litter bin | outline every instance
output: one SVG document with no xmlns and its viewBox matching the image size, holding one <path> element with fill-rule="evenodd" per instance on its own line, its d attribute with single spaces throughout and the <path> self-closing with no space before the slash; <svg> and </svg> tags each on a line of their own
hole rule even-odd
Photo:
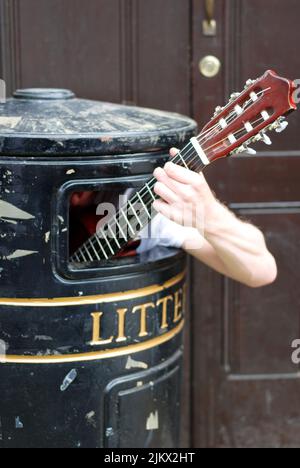
<svg viewBox="0 0 300 468">
<path fill-rule="evenodd" d="M 71 237 L 77 234 L 70 227 L 70 201 L 74 193 L 123 191 L 138 188 L 148 179 L 156 166 L 161 165 L 168 159 L 168 147 L 182 145 L 195 134 L 196 124 L 191 119 L 175 114 L 146 109 L 79 99 L 69 90 L 27 89 L 17 91 L 12 98 L 0 105 L 0 259 L 1 296 L 0 302 L 0 448 L 52 448 L 177 447 L 179 442 L 180 414 L 180 379 L 186 290 L 185 285 L 186 266 L 184 253 L 173 249 L 159 248 L 139 256 L 119 258 L 100 264 L 86 264 L 78 268 L 69 263 Z"/>
</svg>

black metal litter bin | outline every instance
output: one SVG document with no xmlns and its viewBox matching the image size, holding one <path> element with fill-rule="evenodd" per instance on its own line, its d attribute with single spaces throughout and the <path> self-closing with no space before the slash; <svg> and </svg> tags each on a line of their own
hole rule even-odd
<svg viewBox="0 0 300 468">
<path fill-rule="evenodd" d="M 0 279 L 1 283 L 0 310 L 0 448 L 43 447 L 174 447 L 178 445 L 180 404 L 180 377 L 185 301 L 185 255 L 177 250 L 161 248 L 144 255 L 114 260 L 104 265 L 88 265 L 78 270 L 68 263 L 70 242 L 69 213 L 70 198 L 74 192 L 123 190 L 142 186 L 156 167 L 167 160 L 169 147 L 181 145 L 194 135 L 196 127 L 195 121 L 175 114 L 78 99 L 69 90 L 20 90 L 0 108 Z"/>
</svg>

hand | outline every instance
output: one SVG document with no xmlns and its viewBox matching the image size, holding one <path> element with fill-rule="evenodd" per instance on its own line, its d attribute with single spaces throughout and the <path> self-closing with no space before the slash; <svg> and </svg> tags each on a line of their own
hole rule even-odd
<svg viewBox="0 0 300 468">
<path fill-rule="evenodd" d="M 155 193 L 161 198 L 154 202 L 153 206 L 155 210 L 175 222 L 182 225 L 196 228 L 201 231 L 204 230 L 219 219 L 222 207 L 213 194 L 202 173 L 198 174 L 171 162 L 167 162 L 163 169 L 158 167 L 154 173 L 157 182 L 154 188 Z M 172 148 L 169 154 L 173 157 L 176 155 L 178 150 Z"/>
<path fill-rule="evenodd" d="M 74 207 L 85 207 L 90 206 L 93 202 L 95 198 L 95 192 L 89 191 L 85 192 L 74 192 L 71 197 L 71 206 Z"/>
<path fill-rule="evenodd" d="M 154 202 L 154 208 L 163 215 L 179 224 L 192 227 L 197 229 L 196 234 L 191 233 L 191 240 L 198 242 L 200 237 L 203 242 L 200 247 L 190 247 L 188 236 L 184 241 L 183 248 L 195 257 L 220 273 L 249 286 L 256 287 L 272 283 L 276 279 L 277 269 L 275 260 L 268 250 L 262 232 L 254 226 L 240 220 L 224 206 L 216 200 L 203 175 L 195 173 L 172 163 L 168 162 L 163 169 L 156 169 L 154 175 L 157 179 L 154 191 L 161 198 Z M 178 150 L 172 149 L 170 153 L 173 157 Z M 184 229 L 185 233 L 190 232 L 190 229 Z"/>
</svg>

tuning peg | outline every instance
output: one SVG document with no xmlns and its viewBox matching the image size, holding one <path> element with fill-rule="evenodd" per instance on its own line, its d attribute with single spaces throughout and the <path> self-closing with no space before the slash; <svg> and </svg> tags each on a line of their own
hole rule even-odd
<svg viewBox="0 0 300 468">
<path fill-rule="evenodd" d="M 274 130 L 278 133 L 281 133 L 282 132 L 287 128 L 288 124 L 288 122 L 287 121 L 283 121 L 279 123 L 277 128 Z"/>
<path fill-rule="evenodd" d="M 237 99 L 240 95 L 240 94 L 239 92 L 235 92 L 231 94 L 230 97 L 230 102 L 231 102 Z"/>
<path fill-rule="evenodd" d="M 237 153 L 239 154 L 240 153 L 246 153 L 248 148 L 246 147 L 248 146 L 242 145 L 237 149 Z"/>
<path fill-rule="evenodd" d="M 272 131 L 277 129 L 280 125 L 276 120 L 275 122 L 271 124 L 268 128 L 269 131 Z"/>
<path fill-rule="evenodd" d="M 256 153 L 256 151 L 254 149 L 250 148 L 245 144 L 243 145 L 242 145 L 236 150 L 236 154 L 243 153 L 245 153 L 251 155 L 255 155 Z"/>
<path fill-rule="evenodd" d="M 248 79 L 246 83 L 245 88 L 246 89 L 253 85 L 255 82 L 255 80 L 249 79 Z"/>
<path fill-rule="evenodd" d="M 272 145 L 272 142 L 268 135 L 267 135 L 264 133 L 259 134 L 261 135 L 263 142 L 267 145 Z"/>
<path fill-rule="evenodd" d="M 215 117 L 221 113 L 223 109 L 221 106 L 217 106 L 215 110 L 214 117 Z"/>
<path fill-rule="evenodd" d="M 259 133 L 253 137 L 252 141 L 254 142 L 258 142 L 262 140 L 263 138 L 262 134 Z"/>
<path fill-rule="evenodd" d="M 246 153 L 248 150 L 248 148 L 246 144 L 244 144 L 240 146 L 235 150 L 234 151 L 235 154 Z"/>
<path fill-rule="evenodd" d="M 252 149 L 254 148 L 249 148 L 249 146 L 246 150 L 246 153 L 250 155 L 255 155 L 257 153 L 256 150 Z"/>
</svg>

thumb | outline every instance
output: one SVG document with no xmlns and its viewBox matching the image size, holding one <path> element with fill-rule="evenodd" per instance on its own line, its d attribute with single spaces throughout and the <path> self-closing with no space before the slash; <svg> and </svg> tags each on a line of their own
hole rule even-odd
<svg viewBox="0 0 300 468">
<path fill-rule="evenodd" d="M 169 154 L 170 152 L 170 155 L 172 158 L 176 156 L 179 151 L 178 149 L 173 147 L 172 149 L 171 147 Z"/>
</svg>

